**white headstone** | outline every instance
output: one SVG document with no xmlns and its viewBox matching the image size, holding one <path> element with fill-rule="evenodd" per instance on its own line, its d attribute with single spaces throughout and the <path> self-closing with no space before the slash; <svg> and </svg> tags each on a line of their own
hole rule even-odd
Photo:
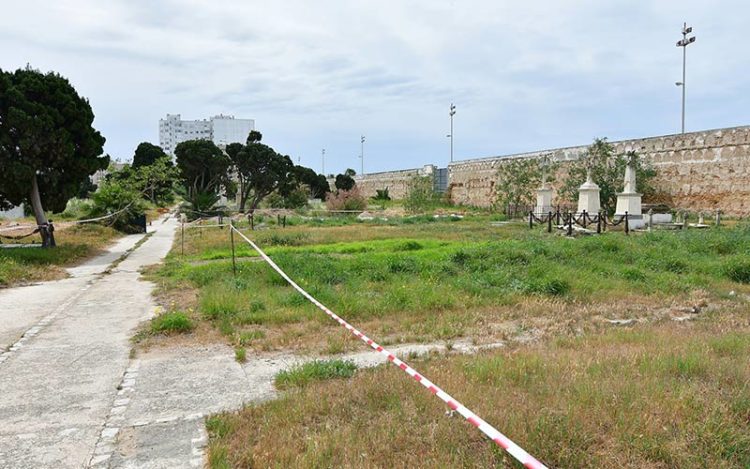
<svg viewBox="0 0 750 469">
<path fill-rule="evenodd" d="M 642 207 L 641 200 L 642 194 L 636 192 L 636 173 L 634 167 L 629 163 L 626 168 L 625 172 L 623 193 L 617 193 L 616 216 L 622 216 L 627 212 L 629 216 L 638 217 L 642 217 Z"/>
<path fill-rule="evenodd" d="M 577 212 L 581 213 L 584 211 L 593 215 L 598 213 L 601 207 L 600 202 L 600 189 L 598 185 L 592 181 L 590 171 L 588 171 L 586 181 L 581 185 L 579 189 L 578 208 Z"/>
</svg>

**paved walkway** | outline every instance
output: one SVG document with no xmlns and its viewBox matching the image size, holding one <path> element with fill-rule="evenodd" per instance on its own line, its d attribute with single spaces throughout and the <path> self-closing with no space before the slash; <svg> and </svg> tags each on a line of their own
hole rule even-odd
<svg viewBox="0 0 750 469">
<path fill-rule="evenodd" d="M 154 234 L 109 274 L 102 274 L 107 267 L 135 244 L 142 236 L 129 236 L 122 239 L 106 254 L 70 270 L 71 278 L 58 281 L 0 291 L 0 379 L 0 468 L 80 468 L 99 461 L 102 445 L 113 432 L 112 427 L 106 427 L 118 396 L 118 387 L 122 387 L 129 363 L 130 339 L 137 324 L 152 315 L 154 309 L 150 284 L 140 281 L 138 269 L 159 262 L 170 249 L 177 221 L 170 219 L 163 223 L 155 222 L 151 229 Z"/>
<path fill-rule="evenodd" d="M 153 235 L 108 274 L 103 272 L 144 236 L 123 237 L 108 253 L 71 270 L 69 279 L 0 291 L 0 379 L 0 469 L 47 468 L 177 468 L 203 467 L 205 463 L 204 447 L 207 439 L 203 417 L 224 410 L 237 410 L 247 403 L 264 401 L 277 395 L 272 380 L 279 371 L 314 358 L 284 353 L 250 354 L 247 364 L 237 364 L 232 348 L 222 345 L 157 348 L 131 359 L 129 341 L 138 323 L 152 316 L 155 306 L 151 297 L 152 284 L 140 280 L 140 268 L 159 262 L 170 249 L 177 224 L 173 219 L 153 224 Z M 342 356 L 365 368 L 386 362 L 382 355 L 371 350 Z M 443 344 L 401 345 L 390 349 L 401 356 L 446 350 Z M 455 343 L 454 350 L 471 354 L 479 348 L 467 343 Z"/>
</svg>

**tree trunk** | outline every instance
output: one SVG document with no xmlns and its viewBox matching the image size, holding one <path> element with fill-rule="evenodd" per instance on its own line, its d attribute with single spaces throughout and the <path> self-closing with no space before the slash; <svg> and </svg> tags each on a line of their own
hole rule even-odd
<svg viewBox="0 0 750 469">
<path fill-rule="evenodd" d="M 48 228 L 49 224 L 44 213 L 39 192 L 38 183 L 36 174 L 33 175 L 32 182 L 32 186 L 30 196 L 31 203 L 34 214 L 42 239 L 42 247 L 54 247 L 55 244 L 53 236 Z"/>
</svg>

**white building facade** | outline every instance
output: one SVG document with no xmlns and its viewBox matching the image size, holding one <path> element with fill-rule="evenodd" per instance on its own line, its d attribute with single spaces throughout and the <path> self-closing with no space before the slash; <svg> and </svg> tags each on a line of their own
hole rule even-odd
<svg viewBox="0 0 750 469">
<path fill-rule="evenodd" d="M 230 143 L 245 143 L 249 132 L 255 129 L 255 121 L 251 119 L 237 119 L 233 116 L 218 115 L 209 119 L 197 120 L 181 120 L 180 114 L 167 114 L 166 118 L 159 120 L 159 137 L 160 145 L 166 153 L 173 156 L 177 144 L 185 141 L 199 139 L 211 140 L 218 145 L 226 145 Z"/>
</svg>

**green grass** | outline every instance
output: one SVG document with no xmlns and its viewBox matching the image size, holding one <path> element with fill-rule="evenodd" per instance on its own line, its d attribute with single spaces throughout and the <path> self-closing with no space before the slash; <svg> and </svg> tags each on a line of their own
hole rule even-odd
<svg viewBox="0 0 750 469">
<path fill-rule="evenodd" d="M 355 364 L 349 361 L 339 360 L 318 360 L 295 366 L 289 370 L 278 373 L 275 378 L 275 385 L 280 389 L 286 389 L 296 387 L 304 387 L 314 382 L 342 378 L 349 378 L 353 376 L 357 368 Z"/>
<path fill-rule="evenodd" d="M 242 363 L 243 363 L 247 361 L 247 356 L 246 349 L 243 347 L 239 347 L 235 348 L 235 358 L 237 362 Z"/>
<path fill-rule="evenodd" d="M 190 332 L 194 327 L 194 325 L 187 315 L 181 312 L 168 312 L 155 317 L 151 322 L 151 332 L 157 334 L 164 334 L 183 333 Z"/>
<path fill-rule="evenodd" d="M 615 232 L 597 236 L 569 239 L 518 226 L 491 227 L 485 217 L 446 224 L 427 222 L 415 225 L 377 226 L 364 230 L 353 227 L 323 228 L 303 227 L 300 232 L 275 230 L 251 234 L 292 278 L 315 297 L 349 321 L 399 322 L 397 332 L 417 341 L 455 338 L 482 327 L 483 317 L 470 312 L 501 306 L 509 307 L 530 300 L 561 302 L 565 304 L 628 301 L 632 297 L 650 297 L 652 303 L 687 296 L 694 290 L 725 291 L 742 288 L 747 261 L 743 257 L 750 249 L 750 231 L 748 227 L 644 233 L 628 236 Z M 281 329 L 288 325 L 327 324 L 328 319 L 263 262 L 239 262 L 235 279 L 230 260 L 222 260 L 229 240 L 219 230 L 191 236 L 186 260 L 173 252 L 157 275 L 165 286 L 197 289 L 199 316 L 215 324 L 225 336 L 234 337 L 245 329 L 263 327 Z M 187 261 L 205 256 L 220 259 L 207 264 L 194 265 Z M 266 340 L 278 342 L 280 336 L 275 334 Z"/>
<path fill-rule="evenodd" d="M 118 235 L 113 229 L 95 224 L 87 224 L 58 230 L 55 234 L 58 247 L 44 249 L 40 247 L 12 248 L 0 248 L 0 287 L 35 281 L 56 279 L 64 276 L 63 267 L 70 266 L 96 254 L 103 247 Z M 39 242 L 38 234 L 26 240 L 30 242 Z M 2 241 L 7 244 L 7 239 Z"/>
</svg>

